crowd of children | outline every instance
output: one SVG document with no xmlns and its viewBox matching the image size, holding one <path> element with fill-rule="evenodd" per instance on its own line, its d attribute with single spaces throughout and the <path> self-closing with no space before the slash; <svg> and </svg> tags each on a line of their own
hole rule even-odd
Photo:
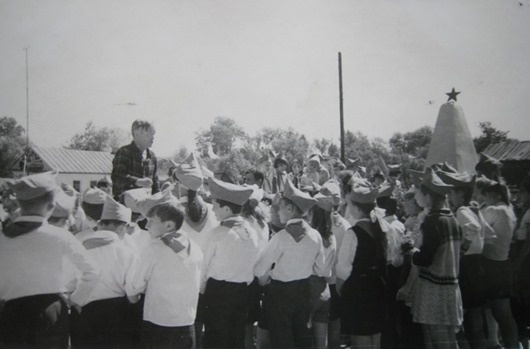
<svg viewBox="0 0 530 349">
<path fill-rule="evenodd" d="M 130 188 L 114 199 L 108 188 L 91 188 L 81 195 L 68 185 L 57 186 L 55 173 L 49 172 L 21 177 L 2 192 L 3 213 L 0 237 L 0 348 L 319 348 L 453 348 L 528 347 L 527 327 L 530 323 L 530 239 L 530 177 L 522 182 L 517 193 L 522 209 L 517 216 L 497 160 L 483 155 L 476 167 L 476 175 L 460 172 L 447 163 L 434 164 L 421 172 L 409 171 L 412 177 L 397 179 L 402 168 L 390 166 L 390 177 L 379 174 L 367 179 L 353 160 L 350 168 L 337 159 L 328 161 L 316 153 L 309 157 L 305 167 L 296 161 L 290 165 L 283 156 L 267 156 L 246 172 L 241 185 L 216 180 L 200 163 L 193 153 L 182 164 L 177 164 L 159 193 L 152 194 L 152 188 Z"/>
</svg>

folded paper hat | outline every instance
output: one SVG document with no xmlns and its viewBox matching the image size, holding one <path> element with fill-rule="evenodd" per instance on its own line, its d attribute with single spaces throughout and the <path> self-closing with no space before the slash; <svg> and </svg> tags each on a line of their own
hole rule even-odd
<svg viewBox="0 0 530 349">
<path fill-rule="evenodd" d="M 145 217 L 147 217 L 147 214 L 152 208 L 161 204 L 170 203 L 180 205 L 179 201 L 172 193 L 172 187 L 152 195 L 142 200 L 137 202 L 137 206 L 141 214 Z"/>
<path fill-rule="evenodd" d="M 312 155 L 309 159 L 308 162 L 309 163 L 314 163 L 320 165 L 321 163 L 321 156 L 317 154 Z"/>
<path fill-rule="evenodd" d="M 20 178 L 12 183 L 7 183 L 13 190 L 18 200 L 24 201 L 34 199 L 52 191 L 60 190 L 60 188 L 56 182 L 57 171 L 50 171 Z"/>
<path fill-rule="evenodd" d="M 123 198 L 123 202 L 125 206 L 135 213 L 142 213 L 138 206 L 138 203 L 152 196 L 150 195 L 151 188 L 136 188 L 138 189 L 133 189 L 125 191 L 121 194 Z"/>
<path fill-rule="evenodd" d="M 334 167 L 338 167 L 340 171 L 341 170 L 345 170 L 346 169 L 346 165 L 337 157 L 335 159 Z"/>
<path fill-rule="evenodd" d="M 102 213 L 101 220 L 115 220 L 129 223 L 131 220 L 131 216 L 132 210 L 122 205 L 117 202 L 109 195 L 108 195 L 104 204 Z"/>
<path fill-rule="evenodd" d="M 432 191 L 440 195 L 446 195 L 453 186 L 448 184 L 444 183 L 432 168 L 428 167 L 423 177 L 422 184 L 423 185 L 428 188 Z"/>
<path fill-rule="evenodd" d="M 478 164 L 485 164 L 497 167 L 502 167 L 502 162 L 493 157 L 481 152 Z"/>
<path fill-rule="evenodd" d="M 391 197 L 393 193 L 394 187 L 391 185 L 385 184 L 378 188 L 378 193 L 377 198 L 386 197 Z"/>
<path fill-rule="evenodd" d="M 264 194 L 266 193 L 255 184 L 251 185 L 243 184 L 243 187 L 251 188 L 253 191 L 249 198 L 249 200 L 253 200 L 259 202 L 264 198 Z"/>
<path fill-rule="evenodd" d="M 467 171 L 460 173 L 455 173 L 439 171 L 437 173 L 441 180 L 445 183 L 452 186 L 457 187 L 473 187 L 474 185 L 476 176 L 470 175 Z"/>
<path fill-rule="evenodd" d="M 192 152 L 185 161 L 185 162 L 176 168 L 175 173 L 176 176 L 179 181 L 190 190 L 196 191 L 202 186 L 203 182 L 203 172 L 199 163 L 194 153 Z"/>
<path fill-rule="evenodd" d="M 359 162 L 360 158 L 353 159 L 349 158 L 348 157 L 347 162 L 348 166 L 351 166 Z"/>
<path fill-rule="evenodd" d="M 210 178 L 208 183 L 212 198 L 227 201 L 239 205 L 243 205 L 249 199 L 253 192 L 253 189 L 250 187 L 246 187 L 230 183 L 224 182 L 220 180 L 214 178 Z"/>
<path fill-rule="evenodd" d="M 340 187 L 338 183 L 334 180 L 329 180 L 323 184 L 320 189 L 319 193 L 315 194 L 314 198 L 317 202 L 317 205 L 327 211 L 332 211 L 333 207 L 339 205 L 341 200 L 341 196 Z"/>
<path fill-rule="evenodd" d="M 65 183 L 61 183 L 61 188 L 65 194 L 72 197 L 76 197 L 79 193 L 80 194 L 77 190 L 70 185 Z"/>
<path fill-rule="evenodd" d="M 316 204 L 316 200 L 307 193 L 300 190 L 296 188 L 289 178 L 286 182 L 285 187 L 283 194 L 283 197 L 292 201 L 303 213 L 307 212 L 310 208 Z"/>
<path fill-rule="evenodd" d="M 412 182 L 415 186 L 419 187 L 422 182 L 423 178 L 425 174 L 423 171 L 419 171 L 411 169 L 409 169 L 408 172 Z"/>
<path fill-rule="evenodd" d="M 82 201 L 88 204 L 97 205 L 103 205 L 105 202 L 106 198 L 108 195 L 107 193 L 98 188 L 90 188 L 84 193 Z"/>
<path fill-rule="evenodd" d="M 63 190 L 59 190 L 55 196 L 56 202 L 54 209 L 52 213 L 51 217 L 60 218 L 68 218 L 73 212 L 75 205 L 75 197 L 67 195 Z"/>
<path fill-rule="evenodd" d="M 349 182 L 352 188 L 351 192 L 348 195 L 351 201 L 356 203 L 365 204 L 374 203 L 379 191 L 377 187 L 372 186 L 372 184 L 366 180 L 358 177 L 352 177 Z"/>
</svg>

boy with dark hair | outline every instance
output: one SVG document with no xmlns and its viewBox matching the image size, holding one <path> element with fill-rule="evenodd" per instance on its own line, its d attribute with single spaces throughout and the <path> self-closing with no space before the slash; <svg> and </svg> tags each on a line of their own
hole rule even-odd
<svg viewBox="0 0 530 349">
<path fill-rule="evenodd" d="M 288 180 L 282 197 L 279 204 L 279 213 L 280 221 L 286 224 L 285 228 L 274 235 L 261 252 L 254 268 L 254 273 L 262 282 L 270 275 L 271 280 L 266 301 L 269 306 L 268 323 L 273 348 L 311 347 L 311 335 L 307 327 L 311 310 L 310 300 L 311 298 L 309 278 L 313 273 L 320 277 L 331 277 L 331 271 L 326 268 L 322 238 L 319 232 L 311 228 L 303 217 L 316 202 L 310 195 L 299 190 Z"/>
<path fill-rule="evenodd" d="M 146 215 L 148 219 L 147 227 L 153 240 L 144 250 L 140 258 L 140 262 L 128 292 L 132 294 L 139 294 L 145 292 L 145 302 L 143 314 L 143 320 L 142 342 L 146 348 L 167 348 L 188 349 L 195 348 L 195 336 L 194 323 L 196 315 L 199 291 L 201 265 L 203 258 L 203 254 L 199 246 L 182 231 L 180 231 L 184 217 L 183 211 L 179 208 L 177 203 L 167 201 L 150 208 Z"/>
<path fill-rule="evenodd" d="M 68 348 L 68 301 L 73 308 L 80 309 L 85 305 L 98 282 L 99 269 L 74 236 L 65 230 L 48 224 L 47 219 L 54 209 L 56 192 L 60 190 L 55 181 L 56 175 L 50 172 L 25 177 L 14 182 L 11 186 L 15 193 L 20 209 L 20 215 L 5 226 L 0 236 L 0 300 L 5 302 L 0 318 L 0 347 L 5 348 Z M 65 256 L 82 273 L 76 288 L 67 301 L 63 294 L 66 290 L 63 263 Z"/>
<path fill-rule="evenodd" d="M 259 251 L 257 233 L 240 215 L 243 205 L 249 198 L 253 192 L 252 188 L 235 185 L 210 178 L 209 186 L 213 200 L 213 211 L 221 224 L 212 231 L 209 242 L 206 248 L 201 280 L 201 290 L 206 306 L 205 319 L 205 347 L 212 348 L 243 348 L 245 343 L 245 330 L 248 308 L 249 285 L 254 280 L 253 267 Z"/>
</svg>

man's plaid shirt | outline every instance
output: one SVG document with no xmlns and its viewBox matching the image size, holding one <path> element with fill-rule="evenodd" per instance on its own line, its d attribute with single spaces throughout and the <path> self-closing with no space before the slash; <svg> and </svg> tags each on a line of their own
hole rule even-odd
<svg viewBox="0 0 530 349">
<path fill-rule="evenodd" d="M 146 177 L 151 178 L 153 182 L 152 191 L 153 194 L 159 191 L 159 183 L 157 173 L 157 160 L 155 154 L 147 148 L 146 153 L 146 159 L 142 161 L 142 153 L 133 141 L 131 144 L 122 147 L 117 151 L 113 160 L 113 168 L 111 177 L 113 184 L 113 194 L 116 200 L 119 200 L 119 196 L 126 190 L 137 188 L 135 183 L 138 179 Z"/>
</svg>

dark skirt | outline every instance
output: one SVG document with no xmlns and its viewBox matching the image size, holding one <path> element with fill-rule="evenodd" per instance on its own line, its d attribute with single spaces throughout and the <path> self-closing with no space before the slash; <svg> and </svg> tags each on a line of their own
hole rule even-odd
<svg viewBox="0 0 530 349">
<path fill-rule="evenodd" d="M 344 283 L 341 294 L 341 333 L 349 335 L 371 335 L 382 332 L 385 322 L 385 285 L 383 280 L 375 273 L 356 277 L 350 276 Z"/>
<path fill-rule="evenodd" d="M 462 256 L 460 264 L 459 283 L 462 299 L 464 309 L 472 309 L 484 305 L 486 302 L 486 295 L 484 291 L 484 271 L 482 265 L 482 256 L 478 254 L 474 254 L 470 255 L 466 255 Z"/>
<path fill-rule="evenodd" d="M 493 300 L 509 298 L 512 290 L 512 272 L 513 272 L 511 264 L 509 260 L 501 261 L 496 261 L 486 258 L 482 258 L 482 264 L 484 272 L 484 287 L 485 297 L 489 300 Z"/>
</svg>

